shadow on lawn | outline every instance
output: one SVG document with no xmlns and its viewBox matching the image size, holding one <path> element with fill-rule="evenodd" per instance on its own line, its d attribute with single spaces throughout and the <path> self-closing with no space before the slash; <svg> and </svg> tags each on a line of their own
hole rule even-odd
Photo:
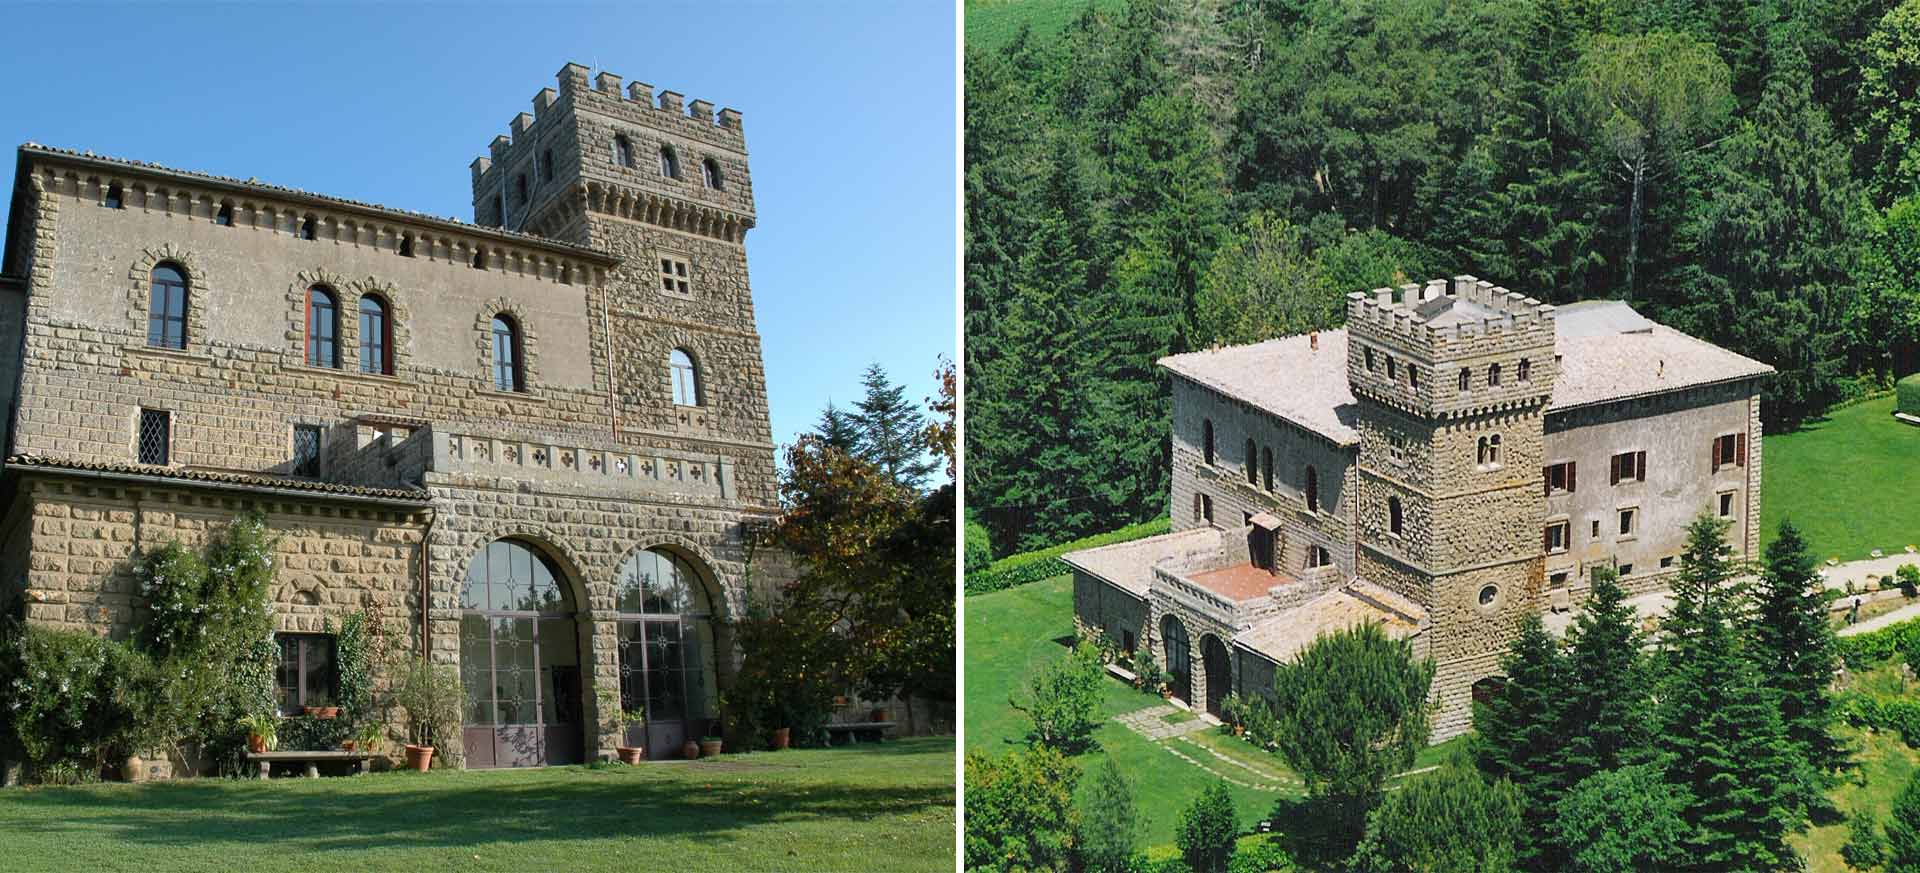
<svg viewBox="0 0 1920 873">
<path fill-rule="evenodd" d="M 495 780 L 492 773 L 383 774 L 352 778 L 356 784 L 332 791 L 329 782 L 241 784 L 218 779 L 97 789 L 28 790 L 4 799 L 16 814 L 0 819 L 0 846 L 27 835 L 71 829 L 151 847 L 203 847 L 219 843 L 282 844 L 292 851 L 394 847 L 462 847 L 497 842 L 565 841 L 628 836 L 724 841 L 740 830 L 774 822 L 838 819 L 851 824 L 879 816 L 916 814 L 953 807 L 952 786 L 896 787 L 819 779 L 791 785 L 779 781 L 794 766 L 716 768 L 709 775 L 675 767 L 678 773 L 551 768 L 533 782 Z M 752 771 L 771 778 L 753 781 Z"/>
</svg>

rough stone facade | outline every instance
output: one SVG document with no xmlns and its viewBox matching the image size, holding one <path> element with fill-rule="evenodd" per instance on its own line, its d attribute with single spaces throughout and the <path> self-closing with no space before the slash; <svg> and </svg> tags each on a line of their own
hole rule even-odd
<svg viewBox="0 0 1920 873">
<path fill-rule="evenodd" d="M 1619 304 L 1579 304 L 1565 312 L 1468 276 L 1349 295 L 1347 330 L 1170 358 L 1173 389 L 1172 533 L 1154 543 L 1122 544 L 1071 555 L 1080 628 L 1132 631 L 1168 666 L 1167 617 L 1176 618 L 1188 635 L 1192 672 L 1174 685 L 1213 709 L 1207 683 L 1229 674 L 1236 689 L 1270 694 L 1272 670 L 1315 634 L 1360 618 L 1385 622 L 1436 663 L 1434 736 L 1440 740 L 1467 730 L 1475 687 L 1498 678 L 1500 658 L 1526 616 L 1575 604 L 1597 567 L 1615 567 L 1633 594 L 1662 588 L 1676 570 L 1688 523 L 1704 511 L 1728 519 L 1730 541 L 1743 556 L 1757 555 L 1761 460 L 1758 386 L 1772 369 L 1646 321 Z M 1193 562 L 1189 532 L 1212 528 L 1243 555 Z M 1228 641 L 1234 663 L 1226 674 L 1201 667 L 1202 637 Z M 1353 583 L 1339 592 L 1315 578 L 1325 562 Z M 1617 455 L 1632 456 L 1643 469 L 1614 479 Z"/>
<path fill-rule="evenodd" d="M 12 502 L 0 531 L 0 608 L 32 621 L 124 635 L 141 605 L 129 586 L 129 558 L 171 537 L 192 543 L 240 511 L 262 510 L 283 539 L 277 614 L 284 630 L 317 631 L 322 618 L 365 607 L 401 624 L 442 663 L 460 661 L 462 593 L 473 558 L 497 539 L 522 541 L 559 567 L 579 632 L 581 750 L 606 755 L 621 738 L 600 732 L 595 691 L 621 686 L 615 584 L 623 564 L 644 549 L 667 551 L 694 568 L 718 630 L 714 669 L 723 690 L 737 660 L 723 628 L 753 585 L 769 585 L 790 572 L 779 555 L 752 548 L 753 531 L 776 512 L 775 472 L 764 375 L 743 245 L 755 215 L 740 114 L 637 86 L 623 97 L 610 74 L 589 89 L 586 68 L 571 64 L 473 167 L 474 225 L 273 186 L 32 145 L 22 146 L 0 286 L 0 383 L 8 403 L 6 488 Z M 180 270 L 188 284 L 183 348 L 156 347 L 147 337 L 152 274 L 161 264 Z M 338 366 L 308 364 L 308 298 L 318 285 L 338 304 Z M 390 364 L 362 372 L 359 303 L 371 297 L 387 310 Z M 500 316 L 515 325 L 520 391 L 496 386 L 490 325 Z M 137 464 L 142 409 L 171 416 L 166 464 Z M 677 348 L 694 360 L 698 388 L 691 403 L 676 403 L 668 357 Z M 294 443 L 302 426 L 323 433 L 318 473 L 297 468 Z M 675 148 L 679 176 L 663 177 L 656 147 Z M 636 163 L 615 167 L 614 135 L 626 137 Z M 664 291 L 661 258 L 685 268 Z M 711 732 L 712 703 L 685 732 Z"/>
</svg>

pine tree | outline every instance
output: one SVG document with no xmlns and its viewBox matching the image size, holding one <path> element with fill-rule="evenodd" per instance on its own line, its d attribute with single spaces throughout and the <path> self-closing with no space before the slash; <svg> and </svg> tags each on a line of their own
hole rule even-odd
<svg viewBox="0 0 1920 873">
<path fill-rule="evenodd" d="M 1566 731 L 1579 729 L 1563 718 L 1564 696 L 1568 689 L 1568 664 L 1557 643 L 1547 631 L 1540 617 L 1533 614 L 1526 619 L 1502 663 L 1506 684 L 1490 702 L 1474 707 L 1475 734 L 1468 744 L 1476 764 L 1489 780 L 1510 781 L 1524 799 L 1525 825 L 1515 843 L 1516 856 L 1525 869 L 1555 869 L 1560 866 L 1561 848 L 1542 838 L 1552 818 L 1554 807 L 1567 785 L 1561 762 Z"/>
<path fill-rule="evenodd" d="M 1840 663 L 1837 640 L 1827 620 L 1824 586 L 1814 572 L 1816 562 L 1792 522 L 1783 520 L 1765 553 L 1765 567 L 1760 578 L 1757 619 L 1753 628 L 1753 649 L 1763 680 L 1777 696 L 1783 725 L 1807 766 L 1808 774 L 1801 802 L 1811 806 L 1826 805 L 1824 789 L 1831 786 L 1834 773 L 1848 765 L 1849 751 L 1832 730 L 1838 716 L 1828 688 Z"/>
<path fill-rule="evenodd" d="M 1140 828 L 1132 790 L 1114 759 L 1108 755 L 1087 791 L 1080 818 L 1081 827 L 1079 843 L 1082 868 L 1091 873 L 1127 873 L 1131 869 Z"/>
<path fill-rule="evenodd" d="M 830 400 L 824 409 L 814 431 L 825 445 L 850 456 L 859 457 L 862 449 L 861 429 L 853 417 L 839 410 Z"/>
<path fill-rule="evenodd" d="M 1564 692 L 1564 715 L 1567 737 L 1564 759 L 1566 785 L 1573 785 L 1593 775 L 1646 759 L 1651 755 L 1650 700 L 1643 651 L 1644 639 L 1636 623 L 1637 614 L 1627 601 L 1614 569 L 1606 568 L 1596 573 L 1586 602 L 1569 635 L 1567 682 Z"/>
<path fill-rule="evenodd" d="M 1884 827 L 1885 862 L 1889 871 L 1911 871 L 1920 868 L 1920 774 L 1910 778 L 1905 787 L 1896 798 Z"/>
<path fill-rule="evenodd" d="M 883 367 L 878 362 L 869 365 L 862 378 L 865 395 L 857 404 L 852 418 L 859 430 L 860 456 L 885 472 L 901 485 L 916 492 L 922 490 L 938 465 L 925 451 L 920 437 L 926 426 L 926 418 L 916 405 L 905 397 L 905 385 L 891 383 Z"/>
<path fill-rule="evenodd" d="M 1692 799 L 1682 816 L 1690 830 L 1682 845 L 1691 870 L 1775 870 L 1794 861 L 1793 850 L 1784 843 L 1786 834 L 1804 824 L 1803 810 L 1796 807 L 1793 781 L 1798 762 L 1773 695 L 1760 680 L 1737 626 L 1742 615 L 1737 592 L 1725 586 L 1736 571 L 1721 521 L 1704 515 L 1692 524 L 1673 592 L 1675 600 L 1665 625 L 1666 640 L 1659 708 L 1658 744 L 1665 757 L 1667 781 L 1686 790 Z"/>
</svg>

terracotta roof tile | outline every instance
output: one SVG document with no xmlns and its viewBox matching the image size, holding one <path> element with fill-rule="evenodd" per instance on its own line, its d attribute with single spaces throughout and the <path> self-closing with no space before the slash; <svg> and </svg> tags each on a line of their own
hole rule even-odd
<svg viewBox="0 0 1920 873">
<path fill-rule="evenodd" d="M 425 503 L 431 500 L 431 493 L 422 488 L 386 488 L 326 482 L 266 475 L 187 469 L 143 464 L 71 460 L 30 454 L 8 456 L 6 466 L 101 473 L 158 478 L 223 485 L 268 488 L 345 496 Z"/>
</svg>

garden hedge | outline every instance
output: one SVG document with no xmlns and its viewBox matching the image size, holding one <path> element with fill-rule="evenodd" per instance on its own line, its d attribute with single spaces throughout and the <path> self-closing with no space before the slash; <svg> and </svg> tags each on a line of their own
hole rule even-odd
<svg viewBox="0 0 1920 873">
<path fill-rule="evenodd" d="M 1900 379 L 1896 382 L 1896 407 L 1900 412 L 1920 416 L 1920 373 L 1914 373 Z"/>
<path fill-rule="evenodd" d="M 1170 530 L 1170 520 L 1164 517 L 1030 552 L 1015 554 L 994 562 L 983 571 L 968 573 L 965 578 L 964 593 L 971 595 L 1007 589 L 1067 573 L 1071 569 L 1059 558 L 1067 552 L 1139 539 L 1165 533 Z"/>
<path fill-rule="evenodd" d="M 1912 619 L 1870 632 L 1838 638 L 1839 648 L 1847 667 L 1858 670 L 1901 656 L 1920 639 L 1920 619 Z"/>
</svg>

